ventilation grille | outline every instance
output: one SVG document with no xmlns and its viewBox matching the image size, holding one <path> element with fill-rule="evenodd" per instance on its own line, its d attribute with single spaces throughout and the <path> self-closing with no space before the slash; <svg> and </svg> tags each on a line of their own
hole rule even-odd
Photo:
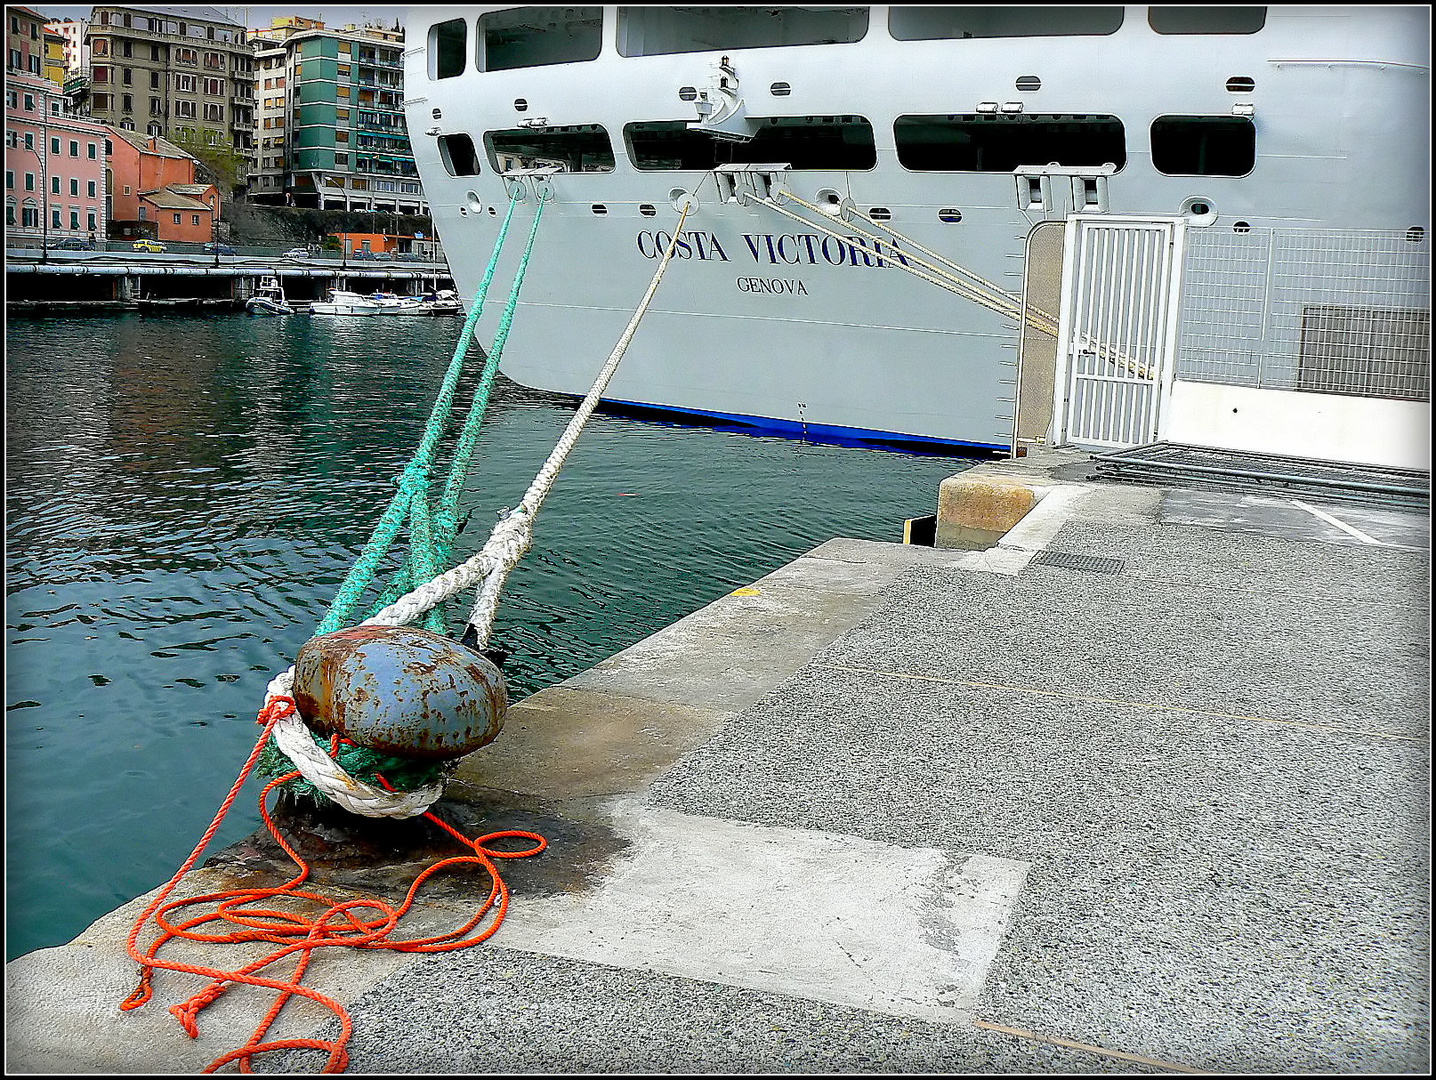
<svg viewBox="0 0 1436 1080">
<path fill-rule="evenodd" d="M 1253 78 L 1244 76 L 1233 76 L 1226 81 L 1226 89 L 1231 92 L 1238 93 L 1246 93 L 1255 90 L 1255 81 Z"/>
<path fill-rule="evenodd" d="M 1052 550 L 1042 550 L 1029 563 L 1033 565 L 1047 565 L 1061 568 L 1108 574 L 1120 573 L 1125 566 L 1125 560 L 1108 557 L 1095 556 Z"/>
<path fill-rule="evenodd" d="M 1025 75 L 1017 78 L 1016 83 L 1017 90 L 1025 92 L 1038 91 L 1041 86 L 1041 81 L 1039 77 L 1032 75 Z"/>
</svg>

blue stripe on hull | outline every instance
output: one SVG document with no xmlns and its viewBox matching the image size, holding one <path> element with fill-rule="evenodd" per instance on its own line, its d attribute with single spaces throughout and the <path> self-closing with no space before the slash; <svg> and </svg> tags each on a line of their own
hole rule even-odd
<svg viewBox="0 0 1436 1080">
<path fill-rule="evenodd" d="M 912 452 L 944 453 L 959 456 L 983 456 L 1010 451 L 1007 445 L 978 443 L 825 424 L 809 424 L 776 418 L 704 411 L 603 398 L 600 406 L 604 411 L 668 418 L 673 421 L 683 418 L 707 422 L 705 426 L 753 434 L 770 434 L 803 439 L 810 442 L 859 447 L 878 446 Z"/>
</svg>

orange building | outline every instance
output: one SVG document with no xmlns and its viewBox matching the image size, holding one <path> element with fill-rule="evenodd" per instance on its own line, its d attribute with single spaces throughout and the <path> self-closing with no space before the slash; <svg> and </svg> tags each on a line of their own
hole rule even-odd
<svg viewBox="0 0 1436 1080">
<path fill-rule="evenodd" d="M 119 235 L 147 235 L 163 240 L 203 242 L 211 240 L 221 207 L 217 186 L 196 181 L 197 160 L 163 137 L 112 128 L 114 136 L 111 160 L 112 225 Z"/>
</svg>

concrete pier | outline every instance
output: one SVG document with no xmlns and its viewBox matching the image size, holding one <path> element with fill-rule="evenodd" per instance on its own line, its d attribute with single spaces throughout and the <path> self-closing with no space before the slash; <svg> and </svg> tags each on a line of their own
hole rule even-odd
<svg viewBox="0 0 1436 1080">
<path fill-rule="evenodd" d="M 963 474 L 1033 491 L 1032 504 L 980 551 L 834 540 L 577 676 L 514 705 L 500 739 L 466 759 L 441 806 L 471 832 L 531 828 L 551 838 L 548 852 L 504 867 L 515 897 L 500 933 L 477 948 L 425 956 L 344 950 L 317 956 L 305 983 L 346 1003 L 354 1019 L 350 1072 L 1427 1073 L 1430 1067 L 1429 520 L 1424 514 L 1233 493 L 1092 483 L 1079 454 L 1047 454 Z M 166 1010 L 204 985 L 198 978 L 158 971 L 151 1004 L 120 1014 L 136 974 L 122 944 L 142 897 L 64 945 L 7 965 L 7 1065 L 11 1072 L 193 1072 L 247 1039 L 271 995 L 238 986 L 200 1016 L 200 1038 L 189 1039 Z M 320 816 L 292 824 L 326 891 L 402 891 L 430 841 Z M 190 876 L 191 893 L 284 878 L 286 864 L 266 837 L 253 837 Z M 426 900 L 402 936 L 445 929 L 466 919 L 488 883 L 453 879 Z M 271 1037 L 337 1031 L 324 1009 L 293 1001 Z M 323 1054 L 297 1050 L 260 1060 L 260 1071 L 318 1071 Z"/>
</svg>

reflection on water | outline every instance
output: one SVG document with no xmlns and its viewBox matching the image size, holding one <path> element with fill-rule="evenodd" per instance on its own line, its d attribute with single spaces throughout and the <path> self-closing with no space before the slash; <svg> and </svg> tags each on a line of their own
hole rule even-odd
<svg viewBox="0 0 1436 1080">
<path fill-rule="evenodd" d="M 204 832 L 258 735 L 254 721 L 267 681 L 285 668 L 321 619 L 417 443 L 462 323 L 455 320 L 324 320 L 121 316 L 116 318 L 16 320 L 7 327 L 7 958 L 69 940 L 105 912 L 166 880 Z M 939 480 L 969 463 L 595 416 L 538 517 L 534 548 L 510 578 L 493 637 L 514 654 L 505 669 L 515 698 L 568 677 L 835 535 L 900 541 L 903 519 L 933 512 Z M 478 550 L 501 509 L 516 505 L 572 414 L 572 403 L 503 383 L 494 397 L 465 495 L 472 519 L 455 557 Z M 231 843 L 256 827 L 258 783 L 249 784 L 215 843 Z M 458 396 L 460 416 L 477 366 Z"/>
</svg>

